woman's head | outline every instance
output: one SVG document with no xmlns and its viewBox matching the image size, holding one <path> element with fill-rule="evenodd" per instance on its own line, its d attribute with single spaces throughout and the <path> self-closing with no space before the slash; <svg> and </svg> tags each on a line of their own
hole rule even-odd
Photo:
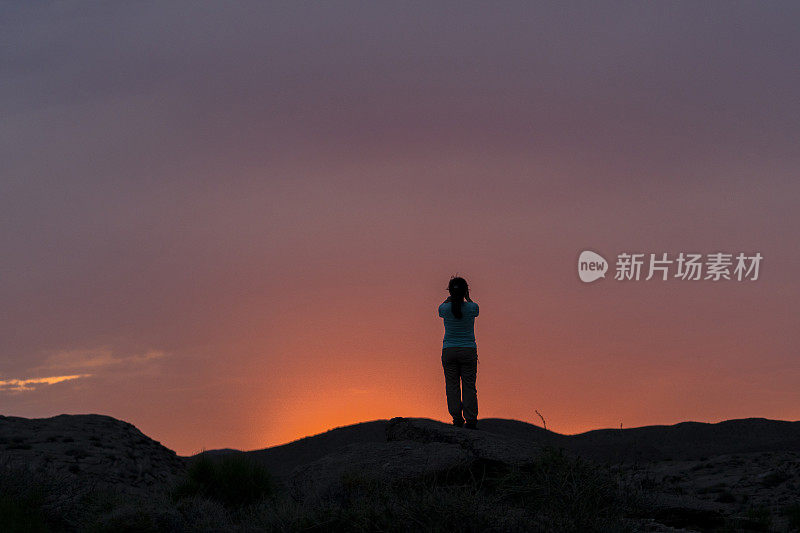
<svg viewBox="0 0 800 533">
<path fill-rule="evenodd" d="M 458 319 L 462 318 L 461 305 L 465 298 L 469 301 L 468 285 L 465 278 L 453 276 L 450 280 L 448 286 L 448 292 L 450 293 L 451 303 L 451 308 L 454 315 Z"/>
<path fill-rule="evenodd" d="M 448 286 L 448 291 L 453 299 L 463 299 L 467 292 L 468 286 L 465 278 L 453 276 L 450 280 Z"/>
</svg>

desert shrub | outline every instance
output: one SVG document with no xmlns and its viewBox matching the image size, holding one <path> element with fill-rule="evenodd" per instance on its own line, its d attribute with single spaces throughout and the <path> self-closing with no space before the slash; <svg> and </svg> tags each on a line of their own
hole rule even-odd
<svg viewBox="0 0 800 533">
<path fill-rule="evenodd" d="M 120 507 L 95 518 L 94 522 L 85 530 L 90 533 L 156 533 L 162 531 L 154 516 L 145 509 L 134 507 L 136 506 L 120 506 Z"/>
<path fill-rule="evenodd" d="M 783 514 L 788 518 L 790 528 L 794 531 L 800 531 L 800 501 L 786 506 L 783 510 Z"/>
<path fill-rule="evenodd" d="M 174 531 L 206 532 L 237 531 L 237 523 L 243 523 L 241 516 L 236 521 L 232 515 L 232 510 L 220 503 L 206 498 L 198 497 L 186 497 L 177 502 L 174 507 L 182 518 L 184 526 Z M 244 528 L 245 531 L 258 531 L 257 527 Z"/>
<path fill-rule="evenodd" d="M 0 524 L 2 524 L 3 531 L 10 533 L 19 532 L 42 532 L 49 531 L 47 524 L 47 520 L 41 508 L 42 503 L 40 499 L 34 496 L 28 495 L 14 495 L 3 492 L 0 495 Z"/>
<path fill-rule="evenodd" d="M 11 437 L 11 441 L 9 444 L 7 439 L 3 442 L 6 443 L 6 449 L 11 450 L 17 449 L 24 450 L 28 450 L 32 448 L 31 443 L 27 442 L 25 437 L 17 436 Z"/>
<path fill-rule="evenodd" d="M 229 507 L 235 507 L 254 503 L 273 493 L 273 484 L 271 476 L 263 465 L 243 454 L 233 454 L 217 459 L 202 454 L 193 460 L 187 472 L 185 479 L 176 486 L 173 492 L 175 500 L 190 496 L 201 496 L 217 501 Z"/>
<path fill-rule="evenodd" d="M 228 509 L 220 503 L 198 496 L 187 496 L 176 502 L 168 491 L 158 490 L 137 494 L 126 493 L 113 490 L 97 490 L 85 499 L 81 507 L 81 513 L 70 525 L 69 531 L 79 531 L 85 533 L 153 533 L 157 532 L 172 533 L 216 533 L 224 531 L 239 531 L 237 524 L 231 521 Z"/>
<path fill-rule="evenodd" d="M 735 503 L 737 500 L 735 495 L 731 491 L 726 489 L 721 492 L 716 499 L 717 502 L 724 503 Z"/>
<path fill-rule="evenodd" d="M 504 501 L 512 503 L 538 517 L 542 524 L 558 530 L 585 531 L 600 531 L 624 529 L 626 515 L 635 515 L 644 501 L 639 499 L 631 487 L 625 485 L 605 467 L 567 454 L 561 449 L 545 447 L 536 461 L 512 469 L 498 482 L 497 491 Z"/>
<path fill-rule="evenodd" d="M 508 527 L 498 528 L 499 520 L 506 520 L 503 505 L 496 497 L 468 484 L 439 486 L 432 478 L 391 482 L 362 476 L 356 473 L 345 475 L 337 490 L 320 498 L 297 500 L 285 497 L 263 501 L 236 518 L 245 530 L 342 532 L 357 531 L 378 531 L 395 532 L 419 530 L 424 531 L 466 532 L 512 530 Z"/>
<path fill-rule="evenodd" d="M 426 531 L 490 531 L 500 502 L 494 495 L 481 490 L 479 486 L 471 480 L 456 481 L 466 473 L 449 471 L 392 483 L 372 479 L 349 476 L 342 485 L 342 492 L 314 517 L 316 523 L 305 525 L 332 526 L 341 532 L 351 528 L 361 531 L 387 530 L 392 531 L 419 529 Z"/>
<path fill-rule="evenodd" d="M 452 532 L 503 531 L 630 531 L 626 517 L 634 494 L 604 466 L 584 461 L 547 448 L 535 462 L 517 467 L 489 461 L 475 461 L 413 478 L 397 479 L 375 478 L 357 471 L 346 474 L 326 492 L 297 495 L 272 479 L 262 465 L 242 454 L 215 457 L 202 454 L 193 460 L 183 478 L 169 492 L 154 490 L 137 496 L 109 490 L 95 490 L 80 500 L 68 501 L 57 507 L 64 517 L 62 522 L 52 521 L 48 505 L 33 492 L 29 500 L 14 499 L 11 506 L 0 499 L 1 531 L 84 531 L 90 533 L 138 531 L 201 532 L 224 531 L 444 531 Z M 9 494 L 25 495 L 19 487 L 35 487 L 27 477 L 19 477 L 15 491 L 0 490 L 4 498 Z M 72 492 L 68 487 L 54 485 L 47 490 L 62 497 Z"/>
<path fill-rule="evenodd" d="M 658 509 L 654 512 L 652 517 L 662 524 L 674 528 L 704 531 L 728 531 L 730 527 L 734 527 L 735 532 L 742 530 L 728 521 L 725 516 L 718 511 L 710 509 L 698 509 L 694 508 L 677 506 L 678 507 L 663 507 Z"/>
<path fill-rule="evenodd" d="M 791 478 L 791 477 L 787 472 L 780 470 L 776 471 L 773 471 L 769 473 L 762 479 L 761 484 L 767 488 L 771 488 L 781 484 Z"/>
<path fill-rule="evenodd" d="M 747 509 L 745 516 L 747 521 L 747 525 L 751 530 L 762 531 L 770 531 L 772 524 L 772 515 L 768 507 L 763 505 L 753 506 Z"/>
<path fill-rule="evenodd" d="M 40 476 L 23 468 L 11 467 L 3 464 L 0 468 L 0 524 L 2 531 L 10 533 L 19 532 L 40 532 L 56 530 L 60 529 L 59 524 L 51 518 L 45 510 L 48 487 Z"/>
<path fill-rule="evenodd" d="M 345 474 L 333 489 L 312 498 L 279 497 L 251 507 L 235 519 L 247 529 L 278 531 L 427 531 L 433 532 L 522 531 L 540 532 L 565 531 L 632 531 L 633 527 L 625 515 L 633 498 L 614 476 L 600 466 L 582 462 L 549 449 L 537 462 L 516 468 L 482 461 L 405 480 L 376 479 L 356 472 Z"/>
<path fill-rule="evenodd" d="M 89 515 L 90 521 L 79 529 L 88 533 L 154 533 L 165 532 L 198 531 L 188 526 L 168 498 L 152 497 L 129 498 L 125 500 L 120 500 L 114 507 L 99 514 Z"/>
</svg>

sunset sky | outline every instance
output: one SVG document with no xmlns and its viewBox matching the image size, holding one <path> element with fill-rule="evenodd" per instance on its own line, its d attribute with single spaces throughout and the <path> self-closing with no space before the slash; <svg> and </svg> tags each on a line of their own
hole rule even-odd
<svg viewBox="0 0 800 533">
<path fill-rule="evenodd" d="M 448 421 L 441 358 L 443 327 L 437 312 L 451 274 L 463 275 L 481 312 L 476 322 L 479 416 L 523 419 L 565 434 L 595 429 L 751 417 L 800 420 L 800 246 L 800 31 L 800 4 L 794 2 L 488 3 L 317 2 L 0 2 L 0 414 L 29 417 L 98 412 L 126 420 L 183 456 L 212 448 L 257 449 L 360 421 L 410 415 Z M 617 280 L 579 281 L 576 261 L 582 250 L 594 250 L 613 262 L 619 253 L 762 253 L 758 280 Z"/>
</svg>

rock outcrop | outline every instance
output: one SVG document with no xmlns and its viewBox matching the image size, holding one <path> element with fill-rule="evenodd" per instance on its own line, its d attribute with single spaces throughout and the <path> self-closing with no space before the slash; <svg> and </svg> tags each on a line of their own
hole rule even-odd
<svg viewBox="0 0 800 533">
<path fill-rule="evenodd" d="M 390 420 L 385 428 L 386 442 L 363 442 L 345 446 L 316 460 L 297 467 L 289 475 L 289 484 L 295 492 L 306 496 L 323 494 L 335 487 L 347 476 L 356 476 L 384 482 L 413 478 L 430 474 L 443 474 L 453 470 L 474 468 L 477 464 L 494 466 L 520 464 L 534 460 L 541 448 L 529 442 L 485 432 L 458 428 L 431 419 L 398 417 Z"/>
<path fill-rule="evenodd" d="M 166 486 L 185 470 L 185 462 L 172 451 L 144 434 L 131 424 L 105 415 L 88 414 L 84 415 L 60 415 L 49 418 L 32 419 L 0 416 L 0 466 L 23 468 L 35 472 L 44 472 L 65 481 L 76 490 L 88 488 L 110 488 L 126 493 L 146 493 L 154 488 Z"/>
<path fill-rule="evenodd" d="M 390 420 L 386 429 L 387 441 L 402 441 L 420 443 L 443 443 L 457 447 L 466 453 L 472 458 L 487 461 L 495 461 L 507 464 L 519 464 L 531 461 L 537 456 L 541 448 L 537 444 L 525 440 L 489 433 L 483 431 L 460 428 L 440 422 L 423 418 L 409 418 L 397 417 Z"/>
</svg>

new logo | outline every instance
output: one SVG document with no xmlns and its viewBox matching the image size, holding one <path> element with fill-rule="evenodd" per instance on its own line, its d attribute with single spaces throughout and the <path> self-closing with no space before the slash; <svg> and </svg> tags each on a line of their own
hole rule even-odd
<svg viewBox="0 0 800 533">
<path fill-rule="evenodd" d="M 608 263 L 603 257 L 596 253 L 591 251 L 582 251 L 578 260 L 578 274 L 581 280 L 587 283 L 592 282 L 600 278 L 604 278 L 605 274 L 608 269 Z"/>
</svg>

